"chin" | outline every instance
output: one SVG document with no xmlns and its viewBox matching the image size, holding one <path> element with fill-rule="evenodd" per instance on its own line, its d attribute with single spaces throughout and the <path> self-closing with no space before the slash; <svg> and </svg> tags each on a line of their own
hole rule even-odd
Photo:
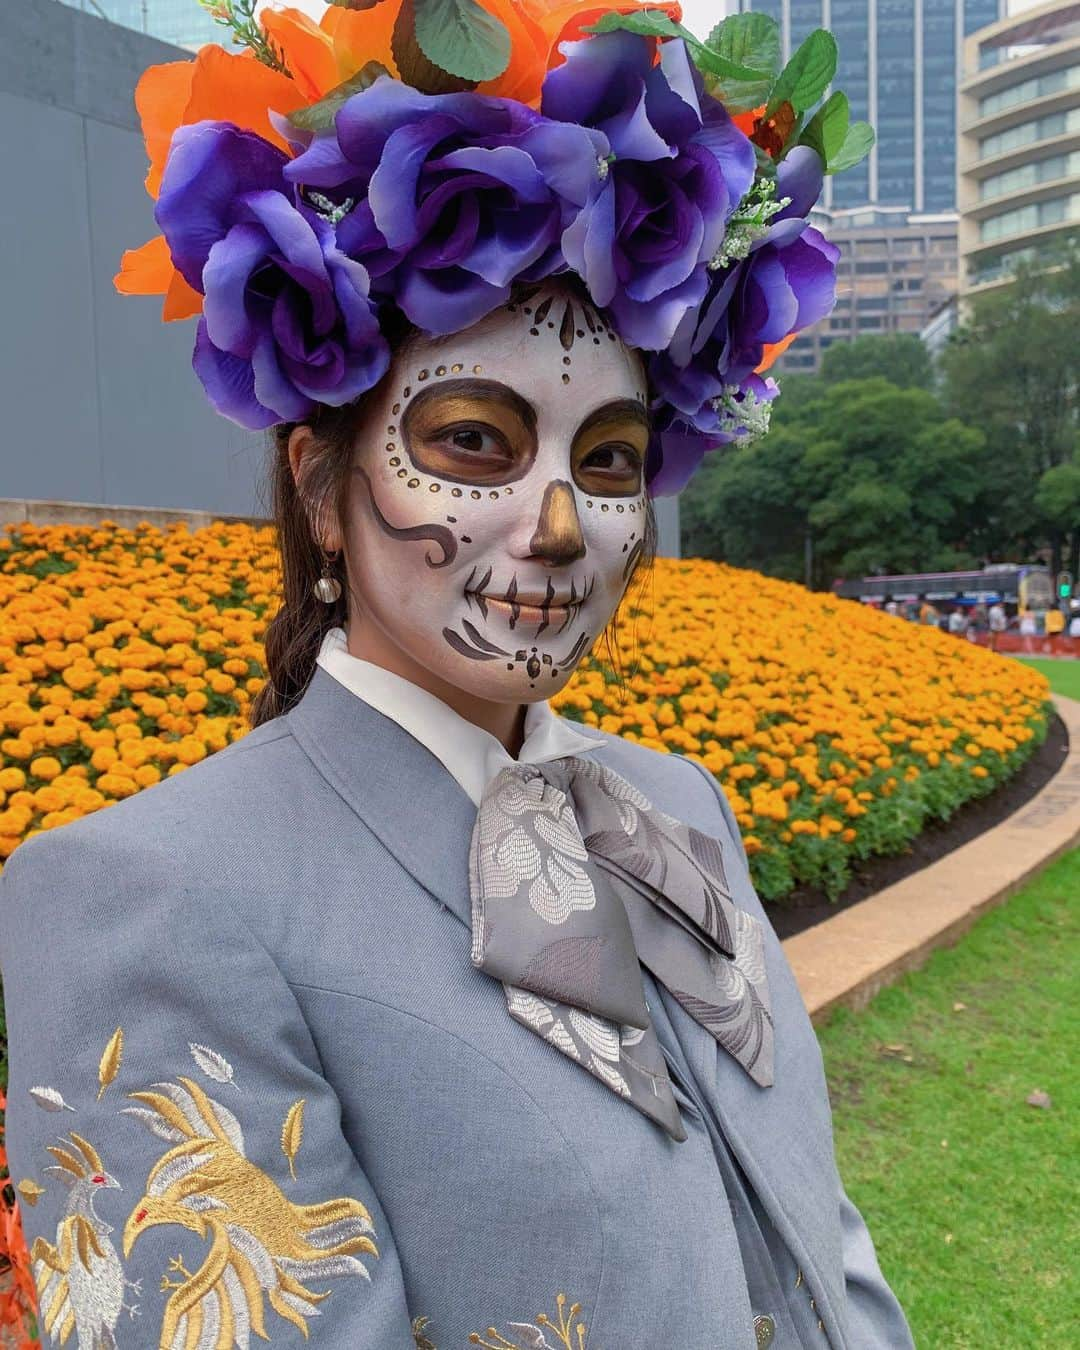
<svg viewBox="0 0 1080 1350">
<path fill-rule="evenodd" d="M 433 664 L 431 635 L 415 656 L 466 693 L 494 702 L 533 702 L 549 699 L 564 688 L 597 639 L 593 624 L 587 620 L 568 624 L 564 631 L 542 632 L 535 623 L 519 623 L 513 628 L 497 620 L 480 625 L 464 615 L 450 619 L 435 640 L 439 654 L 437 667 Z"/>
<path fill-rule="evenodd" d="M 512 704 L 533 703 L 548 700 L 565 688 L 574 674 L 574 667 L 560 669 L 555 674 L 550 666 L 544 665 L 535 677 L 530 676 L 524 663 L 514 663 L 513 669 L 507 669 L 505 661 L 499 669 L 492 668 L 495 664 L 482 669 L 466 659 L 461 659 L 438 671 L 439 676 L 471 696 L 488 702 Z"/>
</svg>

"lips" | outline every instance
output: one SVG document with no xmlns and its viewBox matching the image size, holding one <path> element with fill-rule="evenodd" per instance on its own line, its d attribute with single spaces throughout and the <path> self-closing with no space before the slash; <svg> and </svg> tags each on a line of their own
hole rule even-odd
<svg viewBox="0 0 1080 1350">
<path fill-rule="evenodd" d="M 511 602 L 487 595 L 483 597 L 488 606 L 511 615 L 515 613 L 523 620 L 538 621 L 546 615 L 549 621 L 560 619 L 580 608 L 580 601 L 571 607 L 568 603 L 558 604 L 529 603 L 522 601 Z"/>
</svg>

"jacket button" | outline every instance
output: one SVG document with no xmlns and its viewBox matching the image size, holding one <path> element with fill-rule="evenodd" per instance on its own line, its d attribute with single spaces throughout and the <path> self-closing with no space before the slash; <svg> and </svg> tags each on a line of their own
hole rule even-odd
<svg viewBox="0 0 1080 1350">
<path fill-rule="evenodd" d="M 775 1321 L 770 1315 L 762 1314 L 754 1317 L 755 1344 L 758 1350 L 764 1350 L 771 1345 L 775 1332 Z"/>
</svg>

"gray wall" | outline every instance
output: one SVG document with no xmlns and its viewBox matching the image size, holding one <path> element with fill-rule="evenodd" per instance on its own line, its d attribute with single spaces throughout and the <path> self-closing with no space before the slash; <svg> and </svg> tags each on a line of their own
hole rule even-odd
<svg viewBox="0 0 1080 1350">
<path fill-rule="evenodd" d="M 24 497 L 259 513 L 256 487 L 264 458 L 263 438 L 226 421 L 211 410 L 190 365 L 196 320 L 162 324 L 159 298 L 119 296 L 111 282 L 125 248 L 137 247 L 158 232 L 143 181 L 148 165 L 132 97 L 140 72 L 152 63 L 191 57 L 188 53 L 49 0 L 3 0 L 0 7 L 0 395 L 5 426 L 0 448 L 0 498 Z"/>
<path fill-rule="evenodd" d="M 143 181 L 148 166 L 133 100 L 134 85 L 147 65 L 190 57 L 190 53 L 50 0 L 0 0 L 0 403 L 5 426 L 0 444 L 0 498 L 28 498 L 195 509 L 250 515 L 265 513 L 261 492 L 266 436 L 245 431 L 212 411 L 190 365 L 196 320 L 161 323 L 159 298 L 120 296 L 111 282 L 124 249 L 139 246 L 158 232 Z M 660 500 L 661 553 L 677 554 L 677 506 Z"/>
</svg>

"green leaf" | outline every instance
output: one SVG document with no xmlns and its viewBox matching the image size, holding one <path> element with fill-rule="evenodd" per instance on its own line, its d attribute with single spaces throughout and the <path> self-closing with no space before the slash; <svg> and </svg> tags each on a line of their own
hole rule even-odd
<svg viewBox="0 0 1080 1350">
<path fill-rule="evenodd" d="M 780 66 L 781 54 L 780 28 L 771 16 L 758 12 L 748 12 L 729 16 L 714 28 L 704 43 L 709 50 L 726 60 L 758 71 L 758 78 L 748 81 L 727 79 L 707 75 L 704 82 L 709 93 L 721 101 L 729 112 L 736 113 L 756 108 L 766 102 Z"/>
<path fill-rule="evenodd" d="M 729 60 L 710 49 L 687 29 L 672 20 L 662 11 L 643 10 L 626 14 L 609 12 L 594 24 L 584 27 L 581 32 L 598 33 L 617 31 L 627 31 L 642 35 L 683 39 L 699 70 L 704 73 L 737 81 L 751 82 L 760 79 L 761 72 Z"/>
<path fill-rule="evenodd" d="M 755 143 L 752 143 L 755 155 L 756 165 L 756 172 L 755 177 L 759 179 L 763 178 L 776 179 L 776 163 L 766 151 Z"/>
<path fill-rule="evenodd" d="M 480 7 L 475 0 L 415 0 L 415 37 L 420 50 L 427 59 L 447 73 L 462 79 L 479 82 L 493 79 L 505 71 L 510 61 L 511 49 L 510 34 L 503 23 Z"/>
<path fill-rule="evenodd" d="M 837 90 L 817 111 L 802 133 L 800 143 L 810 146 L 816 151 L 828 171 L 829 166 L 842 149 L 849 129 L 850 109 L 847 96 Z"/>
<path fill-rule="evenodd" d="M 779 26 L 771 16 L 758 12 L 748 12 L 729 16 L 716 26 L 705 40 L 705 46 L 733 63 L 748 67 L 764 76 L 775 77 L 779 70 L 781 57 L 781 35 Z"/>
<path fill-rule="evenodd" d="M 837 154 L 827 166 L 827 173 L 837 173 L 855 166 L 868 154 L 875 142 L 875 133 L 871 125 L 864 121 L 851 123 L 842 146 Z"/>
<path fill-rule="evenodd" d="M 336 114 L 350 97 L 366 89 L 381 75 L 390 75 L 389 70 L 377 61 L 370 61 L 351 77 L 331 90 L 317 103 L 297 110 L 288 116 L 287 120 L 299 130 L 317 132 L 328 130 L 333 126 Z"/>
<path fill-rule="evenodd" d="M 823 29 L 817 29 L 808 35 L 782 71 L 771 92 L 766 115 L 771 115 L 781 103 L 787 101 L 798 111 L 807 111 L 820 99 L 835 75 L 838 56 L 837 44 L 832 34 Z"/>
</svg>

